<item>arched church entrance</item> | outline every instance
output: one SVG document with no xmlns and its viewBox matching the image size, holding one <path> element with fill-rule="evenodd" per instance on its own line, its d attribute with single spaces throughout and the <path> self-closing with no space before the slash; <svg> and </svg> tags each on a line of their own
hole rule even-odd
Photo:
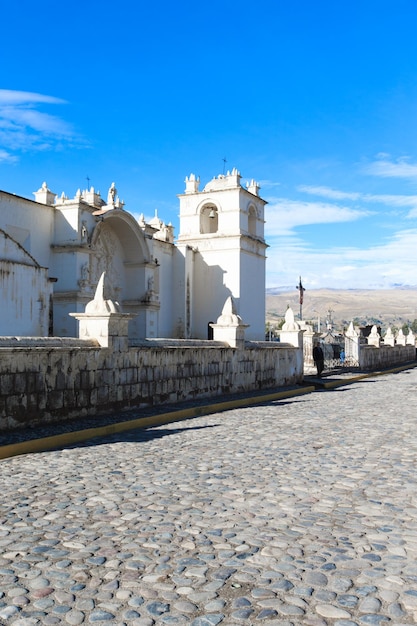
<svg viewBox="0 0 417 626">
<path fill-rule="evenodd" d="M 159 283 L 155 274 L 158 270 L 156 263 L 151 259 L 151 255 L 143 233 L 135 219 L 129 214 L 122 210 L 115 209 L 106 213 L 96 227 L 92 240 L 92 254 L 90 260 L 90 274 L 92 287 L 97 285 L 102 273 L 106 271 L 105 298 L 118 302 L 124 312 L 138 314 L 129 324 L 129 337 L 134 338 L 142 338 L 148 335 L 149 318 L 152 318 L 152 325 L 156 334 L 159 305 L 159 299 L 154 287 Z"/>
</svg>

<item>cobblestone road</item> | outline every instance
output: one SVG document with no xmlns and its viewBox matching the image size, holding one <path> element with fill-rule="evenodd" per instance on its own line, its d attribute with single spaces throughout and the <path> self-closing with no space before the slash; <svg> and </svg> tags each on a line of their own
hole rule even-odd
<svg viewBox="0 0 417 626">
<path fill-rule="evenodd" d="M 111 624 L 141 626 L 181 624 L 194 626 L 241 625 L 297 626 L 417 624 L 417 449 L 416 406 L 417 368 L 399 373 L 370 378 L 336 390 L 319 392 L 265 405 L 233 410 L 152 429 L 123 434 L 68 449 L 12 458 L 0 462 L 0 623 L 20 626 L 36 624 Z"/>
</svg>

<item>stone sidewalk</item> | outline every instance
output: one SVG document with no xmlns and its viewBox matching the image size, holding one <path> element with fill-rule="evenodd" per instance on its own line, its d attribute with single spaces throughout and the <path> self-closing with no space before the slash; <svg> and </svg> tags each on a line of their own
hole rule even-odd
<svg viewBox="0 0 417 626">
<path fill-rule="evenodd" d="M 0 460 L 0 623 L 20 626 L 36 624 L 112 624 L 132 626 L 181 624 L 193 626 L 236 625 L 307 626 L 403 625 L 417 623 L 417 475 L 415 468 L 417 441 L 415 402 L 417 375 L 416 368 L 361 380 L 347 386 L 209 415 L 159 427 L 122 433 L 60 450 Z"/>
</svg>

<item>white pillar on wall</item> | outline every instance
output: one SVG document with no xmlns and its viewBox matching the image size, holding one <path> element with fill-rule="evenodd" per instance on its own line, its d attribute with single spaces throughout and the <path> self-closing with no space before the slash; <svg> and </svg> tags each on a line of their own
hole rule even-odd
<svg viewBox="0 0 417 626">
<path fill-rule="evenodd" d="M 213 339 L 216 341 L 226 342 L 230 347 L 243 349 L 245 346 L 245 329 L 249 326 L 243 323 L 241 316 L 237 315 L 235 305 L 232 297 L 230 295 L 226 301 L 223 308 L 222 313 L 217 320 L 217 324 L 209 324 L 213 329 Z"/>
<path fill-rule="evenodd" d="M 86 305 L 85 313 L 70 313 L 71 316 L 78 320 L 79 324 L 79 339 L 96 339 L 102 347 L 110 348 L 114 351 L 125 351 L 128 346 L 128 321 L 137 315 L 121 313 L 119 304 L 104 298 L 104 286 L 105 272 L 103 272 L 98 283 L 94 299 Z"/>
<path fill-rule="evenodd" d="M 371 331 L 371 332 L 367 339 L 368 345 L 374 346 L 379 348 L 381 343 L 381 337 L 378 332 L 376 325 L 373 325 Z"/>
<path fill-rule="evenodd" d="M 345 334 L 345 361 L 347 365 L 359 365 L 360 359 L 360 346 L 359 333 L 356 332 L 354 328 L 353 322 L 351 321 Z"/>
<path fill-rule="evenodd" d="M 295 347 L 303 349 L 303 338 L 304 330 L 302 330 L 299 324 L 295 320 L 294 314 L 293 310 L 289 307 L 285 314 L 285 321 L 280 332 L 280 339 L 281 343 L 287 343 Z"/>
<path fill-rule="evenodd" d="M 384 337 L 384 345 L 388 345 L 393 346 L 395 345 L 395 338 L 391 328 L 389 326 Z"/>
</svg>

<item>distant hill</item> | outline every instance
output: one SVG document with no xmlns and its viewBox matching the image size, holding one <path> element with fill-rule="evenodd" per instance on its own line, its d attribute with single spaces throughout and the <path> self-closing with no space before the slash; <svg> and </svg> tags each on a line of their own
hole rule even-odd
<svg viewBox="0 0 417 626">
<path fill-rule="evenodd" d="M 305 291 L 302 311 L 304 320 L 317 322 L 320 315 L 321 328 L 325 330 L 325 321 L 330 309 L 335 329 L 341 329 L 353 320 L 360 320 L 360 325 L 373 324 L 381 325 L 384 329 L 389 326 L 401 327 L 404 323 L 411 324 L 417 317 L 417 288 L 402 289 L 378 290 L 342 290 L 322 289 Z M 299 294 L 297 290 L 279 292 L 275 289 L 266 289 L 266 313 L 267 321 L 273 322 L 283 318 L 288 305 L 293 309 L 297 320 L 299 313 Z"/>
</svg>

